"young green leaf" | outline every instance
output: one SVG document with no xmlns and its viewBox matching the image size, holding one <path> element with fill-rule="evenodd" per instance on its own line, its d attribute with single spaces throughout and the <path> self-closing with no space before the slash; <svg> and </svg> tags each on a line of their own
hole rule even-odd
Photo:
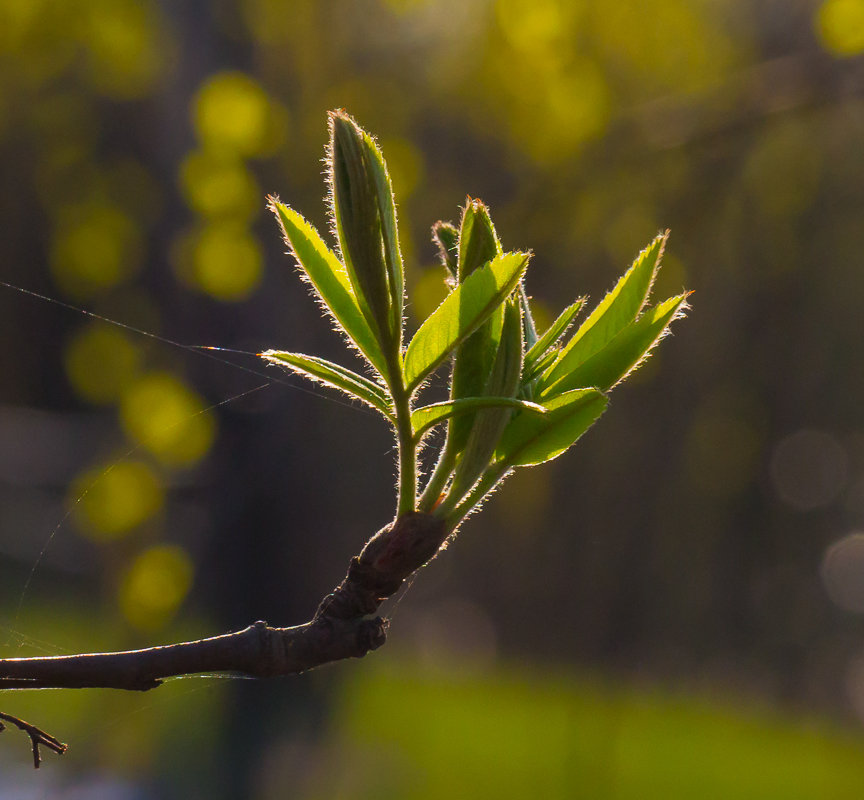
<svg viewBox="0 0 864 800">
<path fill-rule="evenodd" d="M 536 326 L 530 306 L 529 299 L 526 292 L 523 279 L 519 286 L 519 297 L 522 313 L 525 347 L 526 351 L 530 349 L 536 344 L 538 337 Z"/>
<path fill-rule="evenodd" d="M 269 206 L 279 221 L 286 242 L 291 249 L 304 276 L 309 282 L 340 328 L 380 374 L 386 375 L 386 366 L 384 356 L 378 342 L 360 308 L 347 272 L 335 254 L 327 246 L 315 228 L 298 213 L 273 197 L 269 197 Z"/>
<path fill-rule="evenodd" d="M 641 252 L 630 268 L 582 324 L 561 352 L 556 364 L 543 380 L 544 386 L 553 383 L 571 372 L 578 366 L 603 348 L 606 344 L 635 319 L 645 304 L 658 268 L 668 233 L 659 236 L 645 249 Z"/>
<path fill-rule="evenodd" d="M 523 368 L 522 381 L 522 386 L 527 388 L 532 381 L 545 370 L 553 364 L 558 355 L 558 350 L 553 347 L 548 350 L 538 359 L 536 359 L 529 365 L 526 358 Z"/>
<path fill-rule="evenodd" d="M 564 310 L 528 351 L 525 356 L 523 372 L 527 373 L 538 371 L 534 365 L 546 356 L 548 352 L 566 332 L 575 317 L 584 305 L 587 298 L 580 298 Z"/>
<path fill-rule="evenodd" d="M 450 399 L 483 395 L 493 366 L 500 341 L 504 316 L 502 307 L 498 307 L 491 315 L 476 331 L 454 350 L 453 366 L 450 383 Z M 451 422 L 448 433 L 450 445 L 458 451 L 464 447 L 471 425 L 471 418 L 461 414 Z"/>
<path fill-rule="evenodd" d="M 460 283 L 475 270 L 502 253 L 502 249 L 487 207 L 479 200 L 468 198 L 462 217 L 459 235 L 458 246 L 457 278 Z"/>
<path fill-rule="evenodd" d="M 391 179 L 381 150 L 373 138 L 366 131 L 362 131 L 364 143 L 366 147 L 364 153 L 375 185 L 383 243 L 383 251 L 387 269 L 391 306 L 391 327 L 401 346 L 401 336 L 405 298 L 404 279 L 404 269 L 399 242 L 397 220 Z"/>
<path fill-rule="evenodd" d="M 686 294 L 673 297 L 645 311 L 641 317 L 626 327 L 599 352 L 554 383 L 547 384 L 539 395 L 542 399 L 580 387 L 595 386 L 606 392 L 640 365 L 660 338 L 667 332 L 670 324 L 686 310 Z"/>
<path fill-rule="evenodd" d="M 380 411 L 389 421 L 394 422 L 393 408 L 383 388 L 360 375 L 324 359 L 297 353 L 292 353 L 281 351 L 269 350 L 259 354 L 265 361 L 285 367 L 310 379 L 340 390 Z"/>
<path fill-rule="evenodd" d="M 463 210 L 459 230 L 448 223 L 438 222 L 433 228 L 433 234 L 453 278 L 447 282 L 452 289 L 477 269 L 489 262 L 503 251 L 487 208 L 482 202 L 469 197 Z M 454 350 L 450 386 L 450 399 L 455 400 L 488 394 L 486 385 L 493 366 L 500 342 L 504 316 L 503 306 L 499 306 L 483 324 Z M 424 498 L 437 500 L 440 492 L 449 478 L 457 456 L 465 447 L 475 419 L 475 414 L 465 413 L 453 417 L 449 423 L 444 447 L 424 492 Z"/>
<path fill-rule="evenodd" d="M 504 430 L 495 453 L 495 460 L 492 469 L 498 472 L 514 467 L 536 465 L 552 459 L 560 455 L 579 439 L 584 432 L 596 421 L 606 408 L 608 400 L 603 394 L 595 389 L 579 389 L 562 394 L 542 403 L 548 412 L 543 416 L 520 413 L 513 418 Z"/>
<path fill-rule="evenodd" d="M 499 346 L 504 316 L 504 310 L 502 305 L 463 343 L 455 350 L 451 382 L 451 399 L 489 394 L 485 389 Z M 457 277 L 460 282 L 501 253 L 501 247 L 487 208 L 481 201 L 469 199 L 463 211 L 458 243 Z M 448 432 L 448 446 L 457 452 L 465 447 L 474 417 L 463 415 L 452 420 Z"/>
<path fill-rule="evenodd" d="M 412 412 L 411 419 L 416 438 L 419 440 L 429 429 L 443 421 L 459 415 L 484 409 L 497 408 L 502 407 L 517 410 L 523 410 L 527 413 L 542 414 L 547 413 L 545 407 L 535 403 L 510 397 L 473 397 L 434 403 L 419 408 Z"/>
<path fill-rule="evenodd" d="M 514 252 L 499 256 L 467 277 L 424 322 L 412 339 L 406 351 L 404 363 L 404 379 L 409 392 L 413 392 L 419 385 L 450 353 L 479 327 L 504 301 L 517 285 L 527 266 L 529 254 Z"/>
<path fill-rule="evenodd" d="M 396 237 L 396 224 L 392 194 L 382 158 L 372 139 L 343 111 L 330 113 L 331 138 L 328 159 L 333 217 L 343 259 L 360 307 L 382 348 L 391 357 L 399 351 L 401 331 L 403 294 L 402 264 Z"/>
<path fill-rule="evenodd" d="M 440 261 L 447 269 L 451 278 L 456 279 L 457 275 L 459 230 L 451 223 L 438 220 L 432 227 L 432 236 L 433 242 L 438 248 Z"/>
<path fill-rule="evenodd" d="M 445 503 L 453 506 L 468 492 L 487 467 L 503 430 L 512 415 L 511 409 L 499 408 L 477 412 L 464 448 L 458 458 L 451 486 Z M 510 296 L 505 305 L 505 314 L 500 344 L 484 394 L 491 396 L 515 396 L 519 386 L 523 355 L 523 338 L 521 305 L 518 296 Z"/>
</svg>

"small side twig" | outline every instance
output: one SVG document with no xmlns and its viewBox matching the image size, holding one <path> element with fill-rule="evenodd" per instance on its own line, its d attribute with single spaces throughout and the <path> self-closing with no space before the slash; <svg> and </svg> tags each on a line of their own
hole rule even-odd
<svg viewBox="0 0 864 800">
<path fill-rule="evenodd" d="M 0 711 L 0 719 L 15 726 L 28 735 L 31 739 L 34 768 L 39 769 L 41 761 L 40 745 L 44 745 L 56 753 L 61 755 L 66 752 L 68 746 L 56 738 L 34 725 L 12 715 Z M 7 727 L 0 721 L 0 733 Z"/>
</svg>

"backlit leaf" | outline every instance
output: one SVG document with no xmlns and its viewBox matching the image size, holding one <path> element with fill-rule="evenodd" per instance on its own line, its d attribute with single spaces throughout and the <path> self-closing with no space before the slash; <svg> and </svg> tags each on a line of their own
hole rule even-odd
<svg viewBox="0 0 864 800">
<path fill-rule="evenodd" d="M 501 253 L 502 249 L 487 208 L 481 201 L 469 198 L 464 210 L 459 233 L 457 277 L 460 282 L 477 269 Z"/>
<path fill-rule="evenodd" d="M 499 307 L 516 286 L 527 266 L 529 256 L 525 253 L 515 252 L 499 256 L 467 277 L 424 322 L 411 341 L 406 352 L 404 364 L 405 383 L 410 393 L 414 391 L 426 376 L 434 370 L 450 353 L 479 327 Z"/>
<path fill-rule="evenodd" d="M 686 309 L 686 295 L 678 295 L 667 300 L 655 307 L 647 310 L 640 318 L 626 327 L 600 351 L 555 383 L 547 385 L 540 394 L 540 398 L 547 398 L 562 392 L 585 386 L 595 386 L 606 392 L 637 367 L 667 330 L 671 322 Z"/>
<path fill-rule="evenodd" d="M 459 233 L 457 228 L 450 222 L 438 221 L 432 226 L 432 239 L 438 248 L 440 261 L 447 269 L 451 278 L 455 279 L 457 275 L 458 251 L 458 243 Z"/>
<path fill-rule="evenodd" d="M 399 349 L 398 340 L 401 328 L 402 285 L 402 267 L 395 236 L 395 216 L 390 216 L 393 209 L 392 194 L 380 154 L 369 136 L 345 112 L 337 111 L 330 114 L 331 137 L 328 158 L 333 217 L 342 257 L 359 305 L 385 354 Z"/>
<path fill-rule="evenodd" d="M 527 359 L 523 367 L 522 383 L 523 387 L 527 387 L 536 377 L 553 364 L 557 357 L 558 353 L 557 349 L 551 348 L 538 359 L 535 359 L 529 366 Z"/>
<path fill-rule="evenodd" d="M 511 409 L 500 408 L 481 411 L 476 414 L 464 449 L 458 458 L 448 498 L 450 502 L 457 501 L 468 492 L 487 467 L 500 437 L 512 414 Z M 511 296 L 505 305 L 505 314 L 501 338 L 493 368 L 485 389 L 484 394 L 492 396 L 515 396 L 519 387 L 523 354 L 522 314 L 520 300 L 517 296 Z"/>
<path fill-rule="evenodd" d="M 596 421 L 606 408 L 608 399 L 596 389 L 579 389 L 559 395 L 541 404 L 548 410 L 543 416 L 520 413 L 511 420 L 505 429 L 495 453 L 495 467 L 514 467 L 539 464 L 557 457 L 574 444 L 589 427 Z"/>
<path fill-rule="evenodd" d="M 287 368 L 312 380 L 337 389 L 369 405 L 382 413 L 389 420 L 393 421 L 392 407 L 384 389 L 366 378 L 342 366 L 318 357 L 280 351 L 269 350 L 258 355 L 267 361 Z"/>
<path fill-rule="evenodd" d="M 366 146 L 365 154 L 376 190 L 383 243 L 383 252 L 388 273 L 388 286 L 391 298 L 391 327 L 396 337 L 400 338 L 404 306 L 404 269 L 399 242 L 397 221 L 392 184 L 382 152 L 373 138 L 363 130 L 363 141 Z"/>
<path fill-rule="evenodd" d="M 563 349 L 554 367 L 542 381 L 544 386 L 556 382 L 603 348 L 613 338 L 636 318 L 645 303 L 658 268 L 668 232 L 657 237 L 637 258 L 630 268 L 582 324 Z"/>
<path fill-rule="evenodd" d="M 417 409 L 411 414 L 412 427 L 415 433 L 415 437 L 419 438 L 432 427 L 449 418 L 462 414 L 479 410 L 500 407 L 526 411 L 528 413 L 545 414 L 547 409 L 538 404 L 510 397 L 473 397 L 456 400 L 450 400 L 432 404 Z"/>
<path fill-rule="evenodd" d="M 504 315 L 503 306 L 495 310 L 488 320 L 484 323 L 463 343 L 456 348 L 451 379 L 451 399 L 489 394 L 486 385 L 494 364 L 500 341 Z M 501 253 L 501 246 L 487 208 L 481 201 L 469 199 L 464 209 L 459 232 L 457 274 L 459 282 Z M 448 446 L 457 453 L 465 447 L 473 422 L 473 417 L 462 415 L 452 420 L 448 433 Z"/>
<path fill-rule="evenodd" d="M 536 326 L 530 306 L 529 299 L 526 292 L 523 279 L 519 286 L 519 299 L 522 311 L 523 327 L 524 332 L 525 348 L 529 350 L 537 343 L 538 337 Z"/>
<path fill-rule="evenodd" d="M 387 374 L 383 354 L 373 333 L 361 311 L 345 268 L 319 235 L 316 229 L 297 212 L 271 197 L 270 206 L 280 223 L 287 243 L 293 252 L 300 268 L 338 325 L 381 375 Z"/>
<path fill-rule="evenodd" d="M 524 361 L 524 369 L 526 373 L 535 371 L 535 365 L 540 359 L 545 357 L 547 353 L 565 333 L 568 328 L 585 303 L 585 298 L 581 298 L 565 309 L 527 352 Z"/>
</svg>

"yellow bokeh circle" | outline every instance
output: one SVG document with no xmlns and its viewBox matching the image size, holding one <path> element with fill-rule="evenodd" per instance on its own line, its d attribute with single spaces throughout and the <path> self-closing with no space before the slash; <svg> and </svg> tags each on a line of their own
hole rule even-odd
<svg viewBox="0 0 864 800">
<path fill-rule="evenodd" d="M 155 372 L 144 376 L 131 385 L 123 395 L 120 405 L 120 414 L 123 427 L 129 437 L 149 450 L 162 462 L 171 466 L 189 466 L 201 459 L 209 450 L 215 438 L 216 424 L 212 413 L 206 409 L 202 398 L 178 378 L 168 372 Z"/>
<path fill-rule="evenodd" d="M 101 323 L 90 323 L 77 330 L 65 347 L 64 364 L 67 376 L 76 393 L 81 397 L 94 404 L 108 404 L 116 401 L 127 384 L 133 380 L 141 366 L 141 351 L 122 331 Z"/>
<path fill-rule="evenodd" d="M 421 322 L 434 312 L 448 295 L 448 289 L 446 281 L 448 274 L 443 266 L 437 266 L 423 271 L 411 283 L 411 310 L 417 321 Z"/>
<path fill-rule="evenodd" d="M 65 209 L 55 231 L 51 249 L 51 267 L 56 284 L 73 296 L 85 298 L 115 286 L 131 276 L 140 262 L 141 248 L 141 236 L 139 228 L 131 218 L 114 206 L 104 205 L 84 205 Z"/>
<path fill-rule="evenodd" d="M 843 57 L 855 56 L 864 53 L 864 0 L 825 0 L 817 11 L 815 20 L 817 33 L 822 44 L 832 54 Z"/>
<path fill-rule="evenodd" d="M 124 100 L 142 97 L 152 92 L 172 63 L 175 48 L 157 3 L 138 0 L 88 0 L 79 28 L 82 36 L 88 80 L 99 92 L 109 97 Z"/>
<path fill-rule="evenodd" d="M 158 512 L 163 504 L 163 488 L 158 477 L 145 462 L 131 460 L 118 462 L 106 467 L 96 467 L 80 475 L 71 487 L 70 496 L 76 521 L 84 534 L 93 540 L 107 541 L 123 537 Z"/>
<path fill-rule="evenodd" d="M 150 548 L 138 555 L 122 580 L 119 590 L 119 605 L 126 619 L 135 627 L 142 630 L 154 630 L 162 627 L 172 619 L 191 588 L 194 572 L 194 567 L 190 557 L 182 547 L 171 545 L 158 545 Z"/>
<path fill-rule="evenodd" d="M 425 166 L 421 152 L 408 140 L 401 138 L 382 141 L 380 145 L 387 160 L 387 167 L 393 184 L 395 196 L 403 201 L 412 195 L 425 177 Z"/>
<path fill-rule="evenodd" d="M 200 141 L 209 149 L 224 150 L 242 157 L 248 157 L 268 155 L 275 151 L 283 141 L 287 124 L 286 113 L 273 103 L 263 88 L 252 77 L 240 72 L 221 72 L 210 77 L 198 91 L 193 104 L 193 123 Z"/>
<path fill-rule="evenodd" d="M 259 285 L 263 274 L 263 255 L 259 243 L 249 230 L 241 226 L 225 224 L 212 224 L 201 229 L 195 238 L 191 251 L 193 281 L 197 288 L 221 301 L 238 301 L 246 299 Z"/>
<path fill-rule="evenodd" d="M 183 195 L 190 208 L 206 217 L 229 217 L 243 221 L 252 216 L 262 205 L 261 198 L 262 194 L 255 179 L 239 158 L 198 150 L 187 155 L 182 164 L 180 173 Z"/>
</svg>

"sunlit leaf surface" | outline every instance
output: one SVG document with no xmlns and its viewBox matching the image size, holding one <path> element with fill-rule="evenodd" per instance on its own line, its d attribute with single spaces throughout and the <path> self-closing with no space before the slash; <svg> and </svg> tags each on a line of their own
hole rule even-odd
<svg viewBox="0 0 864 800">
<path fill-rule="evenodd" d="M 387 418 L 392 420 L 392 410 L 390 401 L 382 388 L 359 374 L 324 359 L 297 353 L 270 350 L 260 354 L 267 361 L 290 369 L 311 379 L 340 390 L 382 412 Z"/>
<path fill-rule="evenodd" d="M 608 399 L 596 389 L 579 389 L 559 395 L 541 404 L 548 412 L 542 416 L 521 414 L 513 419 L 505 429 L 495 455 L 497 463 L 512 466 L 525 466 L 539 464 L 557 457 L 572 445 L 599 417 L 606 409 Z"/>
<path fill-rule="evenodd" d="M 504 254 L 471 274 L 456 288 L 421 326 L 409 344 L 405 357 L 404 368 L 406 385 L 412 390 L 462 342 L 498 308 L 516 285 L 527 267 L 528 255 L 519 252 Z"/>
<path fill-rule="evenodd" d="M 605 392 L 625 377 L 637 366 L 666 331 L 671 322 L 684 310 L 686 303 L 686 294 L 671 298 L 648 310 L 637 320 L 629 324 L 600 351 L 554 383 L 549 382 L 548 376 L 543 376 L 544 385 L 540 397 L 549 397 L 561 392 L 585 386 L 597 386 Z"/>
<path fill-rule="evenodd" d="M 358 304 L 347 272 L 334 253 L 329 249 L 313 226 L 294 210 L 275 200 L 271 204 L 278 217 L 287 241 L 291 247 L 301 268 L 339 325 L 379 372 L 385 374 L 384 358 L 376 339 Z"/>
<path fill-rule="evenodd" d="M 447 419 L 470 412 L 475 412 L 479 410 L 499 407 L 517 410 L 524 410 L 528 413 L 545 414 L 547 409 L 538 404 L 510 397 L 493 397 L 473 397 L 450 401 L 444 401 L 419 408 L 414 411 L 411 417 L 416 436 L 420 436 L 435 425 Z"/>
<path fill-rule="evenodd" d="M 658 268 L 666 238 L 665 234 L 656 238 L 649 247 L 642 251 L 631 267 L 582 324 L 563 349 L 555 365 L 543 381 L 543 385 L 550 385 L 570 373 L 578 366 L 599 351 L 624 328 L 635 319 L 645 303 Z"/>
</svg>

